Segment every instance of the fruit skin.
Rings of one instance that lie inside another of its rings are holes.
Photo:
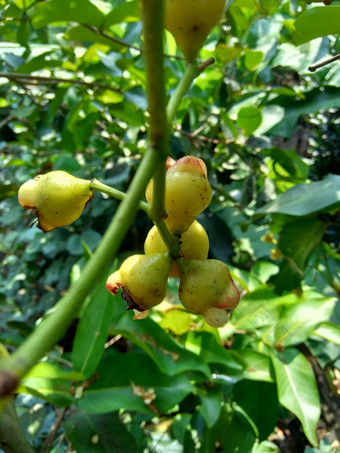
[[[54,171],[43,175],[39,175],[23,184],[20,188],[18,194],[19,203],[24,207],[28,209],[33,209],[38,218],[38,227],[45,232],[50,231],[59,227],[71,224],[80,217],[88,202],[92,199],[93,193],[89,186],[90,181],[78,178],[63,171]]]
[[[169,166],[166,176],[165,208],[168,214],[165,222],[170,232],[179,235],[187,231],[190,226],[198,215],[206,209],[210,203],[212,196],[212,190],[208,180],[206,166],[202,160],[193,156],[185,156]],[[152,204],[153,192],[153,185],[152,181],[148,185],[146,191],[146,198],[149,204]]]
[[[165,27],[174,37],[179,48],[190,63],[194,62],[197,54],[203,45],[205,40],[212,29],[218,22],[222,15],[226,4],[226,0],[165,0]]]
[[[195,260],[187,260],[179,259],[177,261],[180,271],[179,299],[186,309],[193,313],[201,314],[213,307],[224,309],[231,309],[236,307],[239,302],[240,296],[239,292],[230,276],[228,267],[220,261],[212,259],[203,261]]]
[[[209,241],[207,233],[201,224],[195,219],[189,228],[189,229],[180,236],[180,257],[189,260],[194,259],[199,260],[203,260],[207,259],[209,248]],[[145,241],[144,246],[145,254],[148,255],[158,253],[164,253],[168,251],[168,249],[161,236],[156,226],[153,226],[149,232]],[[170,273],[170,277],[179,277],[179,270],[177,264],[173,261]]]
[[[229,311],[215,307],[211,307],[213,308],[210,308],[204,312],[202,314],[207,324],[211,326],[212,327],[223,327],[228,321],[230,317],[231,313],[231,311]]]
[[[163,301],[166,295],[168,278],[171,266],[171,259],[168,253],[160,253],[162,254],[144,255],[133,255],[126,259],[122,264],[119,270],[110,275],[106,283],[107,289],[115,296],[119,289],[123,289],[122,297],[128,304],[127,309],[135,309],[142,311],[149,309]]]

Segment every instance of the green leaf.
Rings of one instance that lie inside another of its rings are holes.
[[[305,180],[309,174],[310,168],[302,159],[295,150],[285,150],[278,148],[273,147],[273,148],[262,150],[264,154],[269,156],[276,162],[293,177]]]
[[[257,51],[250,49],[246,49],[244,56],[245,64],[246,68],[250,71],[252,71],[260,64],[262,60],[264,55],[262,51]]]
[[[113,309],[112,296],[106,289],[105,285],[101,284],[97,289],[88,302],[79,322],[73,345],[72,358],[74,369],[82,373],[85,379],[90,378],[99,363],[104,352],[104,346],[107,339],[108,331],[110,325],[112,321]]]
[[[80,453],[110,453],[114,452],[131,453],[136,453],[137,448],[134,437],[128,431],[125,425],[121,421],[117,413],[103,414],[89,414],[81,411],[71,412],[71,415],[64,421],[63,425],[66,435],[72,446],[72,449]]]
[[[83,377],[78,373],[65,373],[65,371],[55,365],[47,363],[37,363],[23,379],[17,391],[21,393],[28,393],[41,398],[49,402],[50,403],[61,407],[70,405],[74,403],[74,398],[72,392],[71,380],[79,380]]]
[[[171,375],[193,370],[203,374],[206,378],[210,378],[211,374],[209,367],[202,358],[184,347],[175,341],[173,337],[165,332],[156,322],[149,318],[141,320],[133,320],[131,314],[124,312],[124,314],[114,326],[111,332],[113,334],[120,334],[145,351],[156,364],[163,373]]]
[[[123,409],[145,413],[153,413],[151,403],[161,412],[165,412],[171,409],[190,393],[194,389],[189,379],[183,374],[172,376],[168,376],[160,372],[154,362],[146,354],[136,353],[112,354],[104,358],[97,368],[98,379],[92,383],[77,402],[78,408],[93,413],[103,413]]]
[[[277,396],[277,390],[275,385],[267,382],[245,381],[237,382],[233,389],[233,399],[248,415],[255,424],[259,432],[259,440],[265,440],[273,431],[277,422],[279,414],[279,406]]]
[[[104,30],[115,24],[126,22],[134,22],[140,20],[140,6],[138,1],[129,1],[131,2],[126,2],[119,5],[110,11],[105,17],[102,28]]]
[[[262,381],[267,382],[274,382],[273,374],[272,371],[271,362],[268,356],[260,353],[251,349],[239,349],[238,351],[247,365],[246,369],[243,373],[243,377],[248,380]]]
[[[201,404],[199,410],[200,413],[204,419],[206,424],[209,429],[214,425],[220,416],[222,405],[222,391],[221,386],[216,384],[211,388],[207,387],[203,390],[204,389],[200,389],[197,393],[201,400]]]
[[[69,29],[65,34],[65,38],[71,41],[83,42],[96,43],[103,44],[110,47],[114,51],[122,51],[123,47],[121,44],[115,42],[108,37],[103,36],[90,29],[87,28],[81,25],[77,25]],[[105,33],[110,36],[109,32]]]
[[[283,259],[280,264],[280,270],[274,281],[276,290],[279,294],[294,289],[300,289],[304,272],[308,263],[309,258],[314,249],[320,242],[323,236],[325,229],[325,224],[316,217],[303,217],[305,218],[295,219],[285,224],[279,234],[279,238],[277,246],[283,255]]]
[[[279,213],[297,216],[305,216],[316,212],[333,210],[340,206],[340,176],[335,174],[328,174],[323,180],[306,184],[300,184],[293,187],[280,195],[273,201],[256,211],[256,214],[262,214]]]
[[[187,336],[186,342],[206,363],[214,364],[215,368],[220,365],[224,371],[230,375],[238,375],[242,373],[245,368],[245,363],[242,358],[242,357],[237,351],[227,350],[216,340],[215,336],[207,332],[190,332]]]
[[[260,110],[255,107],[250,106],[248,107],[244,107],[239,110],[237,118],[237,123],[240,128],[244,130],[247,135],[251,135],[260,125],[262,121],[262,116]]]
[[[296,30],[293,37],[296,44],[301,44],[316,38],[340,33],[340,5],[328,5],[326,6],[319,6],[308,9],[301,14],[295,21],[295,28]]]
[[[183,310],[177,309],[172,309],[166,311],[159,324],[164,330],[169,330],[176,335],[182,335],[190,330],[192,325],[192,319],[191,314]]]
[[[272,355],[272,362],[274,367],[278,389],[278,394],[280,403],[294,414],[295,414],[302,424],[306,436],[312,445],[316,446],[318,442],[316,432],[316,426],[321,414],[319,394],[313,371],[309,363],[302,353],[292,348],[277,354],[277,356]]]
[[[327,298],[316,293],[308,292],[304,294],[304,300],[298,302],[297,304],[283,308],[283,313],[275,327],[275,342],[286,347],[303,342],[307,339],[315,327],[320,323],[329,319],[334,309],[336,298]]]
[[[38,29],[43,27],[50,23],[61,22],[76,22],[82,24],[91,25],[100,28],[104,17],[98,8],[94,4],[87,0],[51,0],[39,3],[29,10],[28,13],[32,20],[33,26]]]
[[[315,335],[335,344],[340,345],[340,327],[337,325],[330,322],[323,322],[313,333],[313,335]]]

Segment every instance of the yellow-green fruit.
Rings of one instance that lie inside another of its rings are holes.
[[[19,203],[26,208],[33,209],[38,218],[38,227],[46,232],[62,226],[69,225],[79,218],[87,204],[92,197],[92,191],[90,188],[89,181],[77,178],[63,171],[54,171],[44,175],[40,175],[28,181],[20,187],[18,195]]]
[[[168,253],[145,255],[134,255],[126,259],[122,264],[119,270],[113,273],[108,279],[106,283],[107,288],[114,296],[121,287],[123,288],[122,297],[128,304],[128,309],[135,309],[142,311],[149,309],[163,301],[166,295],[168,278],[171,266],[171,259]]]
[[[169,167],[166,173],[166,181],[165,208],[167,212],[167,216],[165,222],[171,233],[180,235],[188,229],[198,215],[206,209],[210,202],[212,197],[212,190],[208,180],[206,166],[202,160],[193,156],[185,156],[177,161]],[[153,192],[153,184],[151,180],[146,190],[146,197],[149,204],[152,204]]]
[[[177,261],[180,271],[179,299],[186,309],[194,313],[204,313],[210,308],[215,307],[225,309],[231,309],[236,307],[239,302],[240,296],[238,290],[230,276],[228,267],[220,261],[212,259],[203,261],[195,260],[187,260],[179,259]]]
[[[190,260],[194,259],[199,260],[204,260],[207,258],[209,249],[209,240],[206,232],[202,225],[197,221],[195,220],[191,225],[187,231],[180,236],[180,256],[185,259]],[[152,227],[147,236],[144,246],[145,254],[148,255],[158,253],[165,253],[168,249],[161,236],[156,226]],[[170,277],[179,277],[179,270],[177,264],[173,261],[170,273]]]
[[[212,29],[219,21],[223,13],[226,4],[226,0],[165,0],[165,27],[174,37],[179,48],[189,62],[193,62],[197,54],[203,45],[205,40]]]
[[[230,317],[231,313],[231,312],[221,308],[213,307],[208,309],[204,312],[202,314],[207,324],[213,327],[223,327],[228,321]]]

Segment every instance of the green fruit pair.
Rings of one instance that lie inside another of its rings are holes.
[[[71,224],[80,217],[87,204],[92,198],[93,194],[90,188],[90,181],[77,178],[63,171],[54,171],[43,175],[39,175],[23,184],[20,188],[18,194],[19,204],[28,209],[32,209],[38,218],[38,227],[45,232],[50,231],[59,227]]]
[[[181,235],[179,240],[180,248],[180,257],[189,260],[194,259],[199,260],[203,260],[207,259],[209,248],[209,240],[206,232],[202,225],[198,221],[194,220],[188,230]],[[156,226],[153,226],[149,232],[145,241],[144,246],[145,254],[150,255],[158,253],[164,253],[168,251],[168,249],[161,236]],[[179,270],[175,261],[173,261],[170,273],[170,277],[179,277]]]

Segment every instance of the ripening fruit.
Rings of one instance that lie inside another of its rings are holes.
[[[218,23],[223,13],[226,4],[226,0],[165,0],[165,27],[174,37],[179,48],[189,62],[195,61],[196,56],[213,27]]]
[[[43,175],[39,175],[23,184],[20,188],[18,194],[19,203],[24,207],[28,209],[33,209],[38,218],[38,227],[45,232],[50,231],[59,227],[71,224],[80,217],[87,204],[92,198],[93,193],[89,186],[90,181],[77,178],[63,171],[54,171]]]
[[[212,197],[212,190],[208,180],[206,166],[202,160],[193,156],[185,156],[177,161],[169,167],[166,173],[166,181],[165,208],[168,214],[165,222],[168,228],[171,233],[180,235],[188,229],[198,215],[208,207]],[[153,184],[151,180],[146,190],[146,198],[149,204],[152,204],[153,190]]]
[[[122,297],[126,301],[128,305],[127,309],[135,309],[142,311],[149,309],[163,301],[166,295],[168,278],[171,266],[171,259],[168,253],[145,255],[133,255],[126,259],[122,264],[119,270],[110,275],[106,283],[107,288],[114,296],[121,287],[123,288]]]
[[[211,326],[212,327],[223,327],[228,321],[231,315],[231,311],[227,311],[227,310],[215,307],[213,307],[208,309],[204,312],[202,314],[207,324]]]
[[[239,302],[240,297],[239,292],[230,276],[229,269],[223,262],[213,259],[203,261],[195,260],[188,260],[178,259],[177,263],[180,270],[180,275],[179,298],[184,307],[192,313],[204,313],[210,308],[215,307],[225,309],[231,309],[236,307]]]
[[[198,260],[203,260],[207,259],[209,248],[209,240],[206,232],[202,225],[198,221],[194,220],[189,229],[180,236],[180,257],[189,260],[195,259]],[[144,246],[145,254],[148,255],[158,253],[164,253],[168,251],[168,249],[161,236],[156,226],[152,227],[147,236]],[[170,273],[170,277],[179,277],[179,270],[177,264],[173,261]]]

